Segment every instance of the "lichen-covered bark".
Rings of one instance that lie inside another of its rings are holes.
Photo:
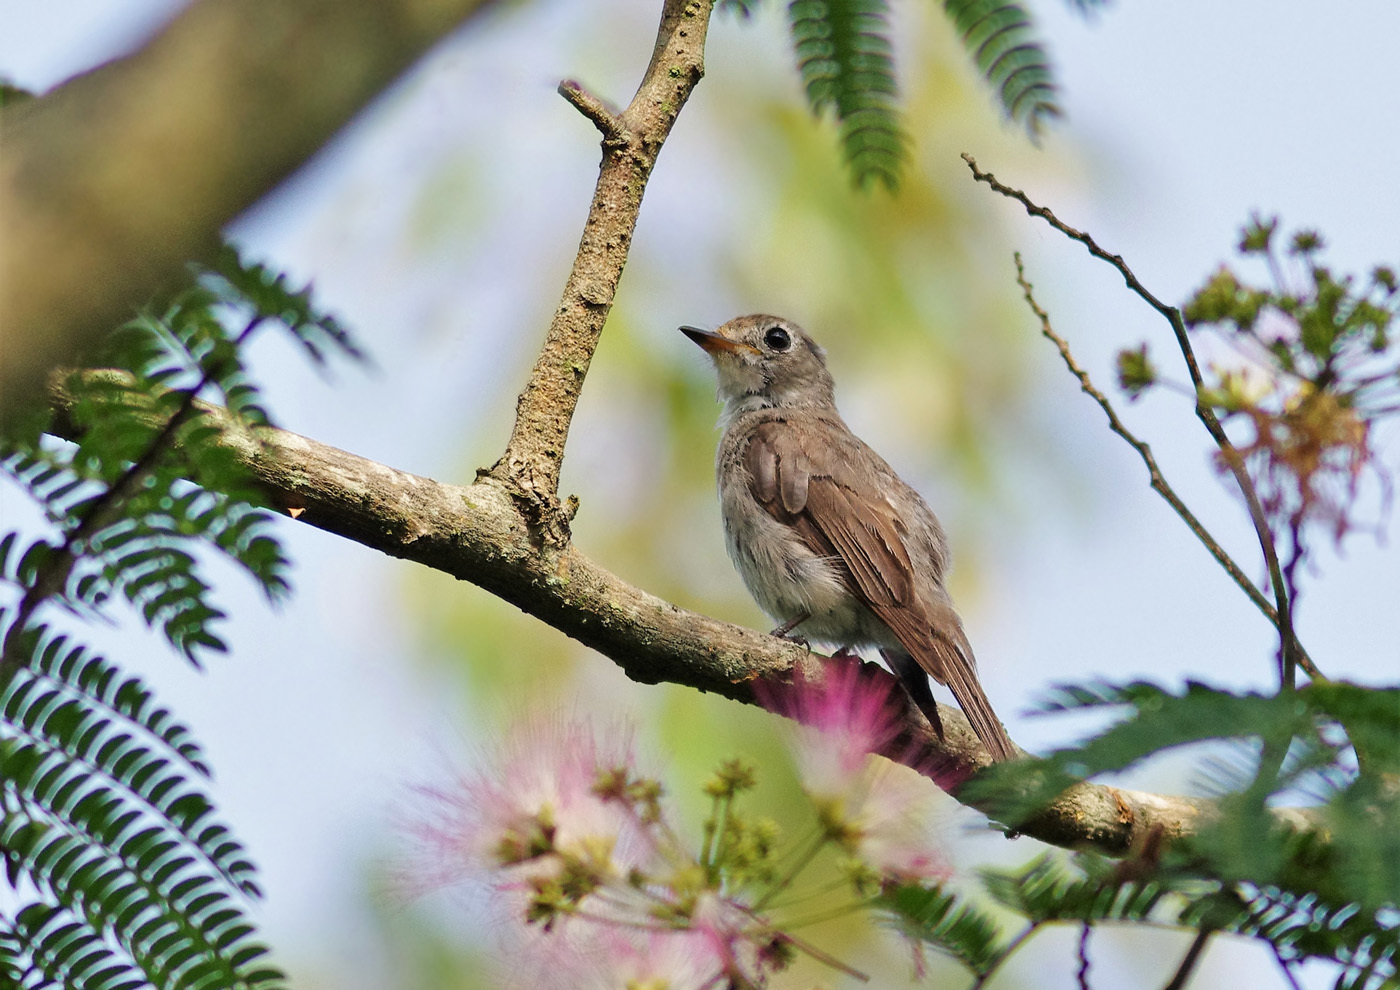
[[[569,514],[558,500],[559,475],[571,420],[627,258],[644,191],[664,141],[702,74],[704,51],[712,0],[666,0],[652,57],[638,91],[626,109],[616,115],[574,81],[561,84],[560,92],[597,126],[602,135],[602,161],[595,192],[573,266],[530,377],[518,398],[515,424],[506,449],[491,473],[518,493],[534,530],[544,545],[561,546],[567,542]]]

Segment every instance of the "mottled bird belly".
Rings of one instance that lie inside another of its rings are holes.
[[[805,614],[810,617],[793,630],[793,634],[817,642],[843,646],[893,645],[897,643],[889,629],[852,593],[844,576],[844,565],[837,559],[821,557],[813,553],[790,529],[750,503],[731,512],[725,504],[728,553],[750,592],[762,609],[780,624]]]

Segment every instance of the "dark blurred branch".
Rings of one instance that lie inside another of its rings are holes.
[[[1097,244],[1092,236],[1067,225],[1056,217],[1050,209],[1035,204],[1023,191],[1006,186],[989,173],[981,171],[972,155],[964,153],[963,157],[976,181],[983,182],[1000,194],[1021,204],[1029,215],[1040,218],[1065,236],[1084,245],[1091,255],[1109,264],[1123,277],[1128,288],[1164,317],[1169,323],[1188,370],[1196,396],[1195,411],[1220,451],[1243,495],[1269,574],[1275,601],[1271,607],[1250,581],[1244,588],[1279,631],[1283,678],[1286,687],[1292,688],[1292,666],[1297,663],[1314,679],[1325,679],[1298,642],[1293,624],[1291,600],[1278,555],[1275,537],[1270,529],[1256,488],[1237,449],[1229,438],[1214,410],[1202,400],[1204,380],[1179,309],[1162,302],[1142,284],[1120,255],[1111,254]]]
[[[438,40],[488,3],[482,0],[203,0],[188,7],[137,52],[77,77],[41,97],[6,107],[0,115],[0,371],[0,409],[11,410],[27,397],[39,397],[49,368],[76,362],[83,351],[182,274],[188,260],[213,258],[222,228],[305,162],[344,124]]]
[[[626,109],[616,115],[574,81],[561,83],[560,92],[603,133],[601,169],[575,261],[531,376],[517,401],[516,421],[505,452],[490,473],[521,496],[532,527],[543,541],[559,546],[567,541],[570,511],[561,507],[558,496],[559,473],[573,413],[625,264],[647,182],[667,135],[702,74],[704,50],[712,0],[666,0],[652,58],[636,95]]]
[[[1091,967],[1088,952],[1088,944],[1092,929],[1092,925],[1086,921],[1081,924],[1081,929],[1077,944],[1077,958],[1079,963],[1076,976],[1080,990],[1091,990],[1089,979]]]
[[[1214,931],[1208,927],[1198,930],[1182,961],[1170,981],[1164,986],[1163,990],[1184,990],[1188,983]]]
[[[541,547],[509,485],[488,474],[466,488],[419,477],[277,428],[247,429],[222,410],[209,409],[226,445],[250,471],[272,507],[294,518],[386,554],[437,569],[478,586],[615,661],[628,677],[641,683],[676,683],[755,705],[754,684],[762,680],[820,679],[827,660],[787,641],[682,609],[625,582],[570,546]],[[1090,783],[1072,788],[1016,831],[1053,844],[1121,855],[1153,835],[1173,839],[1193,833],[1216,807],[1208,800],[1148,794]],[[892,696],[906,699],[905,735],[891,744],[885,755],[910,765],[951,791],[991,760],[958,708],[939,706],[946,737],[940,740],[907,696],[897,690]],[[59,418],[53,432],[73,439],[75,430],[62,414],[73,402],[61,376],[55,376],[52,396]],[[1305,811],[1277,809],[1280,819],[1299,828],[1315,827]],[[890,679],[890,675],[874,664],[864,664],[863,676]],[[90,371],[85,376],[108,376],[122,372]]]

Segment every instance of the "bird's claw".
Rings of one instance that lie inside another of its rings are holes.
[[[796,616],[771,630],[770,635],[801,645],[810,652],[811,648],[807,639],[800,635],[791,635],[792,631],[803,622],[810,618],[810,614],[803,613]]]
[[[798,645],[811,652],[811,647],[807,638],[799,634],[794,634],[780,626],[770,631],[770,635],[788,642]]]

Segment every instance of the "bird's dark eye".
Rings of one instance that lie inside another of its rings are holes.
[[[785,351],[791,347],[791,336],[783,327],[775,326],[768,329],[764,336],[764,340],[768,347],[775,351]]]

